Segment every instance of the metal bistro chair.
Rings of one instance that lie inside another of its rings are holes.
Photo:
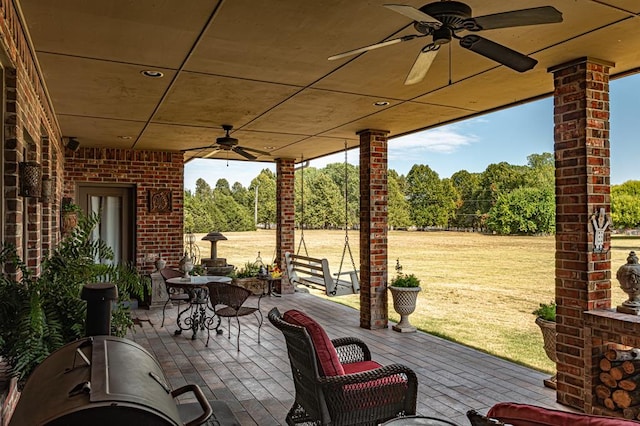
[[[238,327],[237,342],[237,349],[239,352],[240,334],[240,317],[254,314],[258,320],[258,337],[257,342],[260,343],[260,331],[263,321],[263,317],[261,312],[258,307],[254,307],[244,306],[245,301],[252,295],[251,291],[242,287],[229,283],[211,282],[207,284],[209,293],[210,301],[216,315],[221,318],[226,317],[228,320],[228,338],[231,339],[230,330],[230,326],[231,318],[235,318]]]
[[[276,307],[267,314],[270,322],[284,334],[295,387],[295,401],[286,418],[286,423],[291,426],[297,424],[330,425],[334,426],[343,425],[376,426],[393,418],[416,415],[417,375],[409,368],[400,364],[383,366],[372,360],[370,351],[363,341],[354,337],[344,337],[331,340],[319,324],[302,312],[290,309],[282,316]]]
[[[180,277],[183,275],[180,271],[170,268],[164,268],[159,271],[165,281],[165,285],[168,297],[163,307],[162,318],[162,322],[161,327],[165,326],[164,325],[166,308],[169,302],[177,302],[178,313],[180,306],[181,302],[188,302],[190,298],[190,295],[181,289],[172,286],[167,283],[167,280],[173,278]]]

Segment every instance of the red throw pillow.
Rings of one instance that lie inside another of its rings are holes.
[[[503,422],[517,426],[574,426],[578,425],[599,426],[608,426],[637,425],[637,423],[626,419],[567,412],[524,404],[506,402],[496,404],[488,411],[487,416],[498,419]]]
[[[382,367],[381,364],[374,361],[362,361],[360,362],[342,364],[343,369],[345,374],[350,374],[373,370]]]
[[[284,313],[283,318],[288,323],[299,326],[304,327],[310,336],[316,351],[317,358],[320,368],[320,374],[323,376],[335,376],[344,374],[344,370],[341,364],[336,350],[328,336],[322,327],[314,320],[302,312],[297,310],[289,310]]]

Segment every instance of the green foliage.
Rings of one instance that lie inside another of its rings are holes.
[[[197,179],[196,184],[196,190],[194,195],[189,191],[185,191],[184,202],[184,228],[186,232],[203,233],[214,231],[240,231],[255,230],[252,210],[242,204],[237,200],[246,196],[246,191],[238,194],[238,186],[233,185],[237,193],[233,193],[225,179],[219,179],[214,190],[202,179]]]
[[[628,181],[620,185],[611,186],[611,217],[613,223],[616,229],[633,228],[640,226],[640,181]]]
[[[490,209],[487,224],[488,229],[497,233],[508,235],[520,234],[525,235],[550,234],[554,232],[555,226],[555,202],[553,188],[540,188],[522,187],[501,195],[494,206]]]
[[[555,322],[556,318],[556,304],[553,300],[549,303],[540,303],[539,307],[531,313],[545,320]]]
[[[236,278],[246,278],[257,277],[260,269],[260,265],[255,262],[246,262],[244,266],[236,271],[233,275]]]
[[[391,281],[390,285],[396,287],[420,287],[420,280],[413,274],[408,274],[398,273]]]
[[[404,188],[405,181],[394,171],[390,169],[388,176],[388,224],[392,229],[407,228],[412,225],[410,214],[410,207],[408,201],[406,200]]]
[[[120,301],[128,300],[131,295],[143,296],[145,284],[131,265],[95,264],[94,259],[113,259],[113,253],[103,241],[92,241],[92,231],[99,221],[99,215],[88,217],[81,215],[78,226],[66,237],[42,263],[40,275],[36,276],[20,258],[14,246],[5,244],[0,252],[0,261],[4,265],[5,273],[0,276],[0,354],[9,364],[12,372],[22,384],[34,368],[52,352],[67,343],[83,337],[85,328],[86,304],[79,296],[84,283],[111,282],[117,285]],[[127,308],[118,306],[111,321],[116,335],[123,335],[132,324]]]
[[[433,226],[442,227],[448,226],[450,221],[455,216],[455,202],[458,197],[453,185],[449,179],[441,180],[436,172],[426,165],[414,165],[407,176],[407,195],[410,206],[411,217],[415,225],[422,228]]]

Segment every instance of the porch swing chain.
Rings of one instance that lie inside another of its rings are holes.
[[[357,271],[351,248],[350,249],[348,230],[348,167],[347,142],[345,139],[344,158],[344,189],[345,223],[344,221],[345,229],[345,244],[343,248],[343,252],[338,272],[335,279],[336,285],[336,290],[341,276],[345,255],[348,249],[350,258],[354,271]],[[335,289],[333,293],[335,294]]]
[[[301,174],[301,223],[300,227],[301,229],[300,233],[301,237],[296,253],[298,255],[300,254],[300,250],[302,246],[304,246],[305,256],[309,256],[305,240],[304,239],[305,215],[304,189],[304,157],[302,154],[301,159],[301,164],[300,168]]]

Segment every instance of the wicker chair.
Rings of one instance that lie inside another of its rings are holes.
[[[221,318],[227,317],[228,321],[228,337],[231,338],[230,331],[230,324],[231,318],[235,318],[238,327],[237,344],[237,349],[239,352],[240,334],[240,317],[252,314],[259,320],[257,342],[260,343],[260,331],[263,321],[263,317],[261,312],[258,307],[243,306],[245,302],[252,294],[251,290],[229,283],[211,282],[207,284],[211,304],[216,315]]]
[[[294,403],[286,418],[287,425],[303,423],[318,425],[376,425],[393,418],[416,414],[417,378],[414,372],[406,366],[397,364],[382,366],[372,361],[370,352],[366,344],[357,338],[351,337],[323,341],[317,334],[326,334],[317,323],[308,326],[309,319],[305,325],[293,325],[297,320],[291,318],[290,312],[301,313],[297,311],[287,311],[283,318],[277,308],[273,308],[268,315],[270,322],[284,334],[291,366],[296,393]],[[330,344],[339,361],[338,371],[341,367],[344,374],[332,370],[331,375],[323,374],[324,369],[333,368],[326,365],[326,353],[315,350]]]
[[[188,301],[190,296],[181,289],[172,286],[167,283],[167,280],[173,278],[180,277],[183,275],[180,271],[170,268],[164,268],[159,271],[165,281],[165,285],[168,296],[167,300],[163,306],[162,317],[162,322],[161,327],[165,326],[164,325],[165,317],[165,313],[167,306],[169,302],[177,302],[178,310],[182,301]]]

